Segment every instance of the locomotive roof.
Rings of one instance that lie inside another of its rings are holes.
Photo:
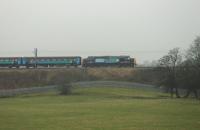
[[[100,58],[107,57],[105,58],[110,57],[115,57],[124,58],[129,57],[131,56],[122,55],[120,56],[88,56],[88,58]]]

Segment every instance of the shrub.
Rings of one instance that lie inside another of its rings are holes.
[[[71,94],[71,90],[72,86],[69,82],[68,84],[64,84],[60,85],[59,90],[60,88],[60,94],[63,95],[67,95]]]

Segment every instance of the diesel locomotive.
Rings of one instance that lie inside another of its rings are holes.
[[[111,66],[120,67],[134,67],[135,63],[135,62],[134,58],[132,58],[129,56],[89,56],[88,58],[84,59],[83,60],[82,66],[85,67],[105,67],[109,66],[113,67]]]
[[[28,68],[47,67],[71,67],[69,66],[78,67],[109,67],[107,66],[114,67],[112,66],[119,67],[134,67],[136,62],[135,63],[135,59],[130,57],[131,56],[88,56],[88,57],[83,59],[79,56],[74,56],[70,57],[65,56],[61,57],[0,57],[0,67],[13,68],[17,68],[24,67]]]

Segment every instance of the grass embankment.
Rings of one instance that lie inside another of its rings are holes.
[[[0,99],[0,130],[199,130],[200,128],[200,104],[198,101],[190,99],[186,100],[178,99],[169,99],[165,94],[138,89],[126,88],[102,87],[90,87],[82,88],[78,87],[73,90],[73,94],[68,96],[60,96],[56,93],[49,93],[41,95],[28,95],[11,98],[4,98]]]
[[[58,69],[23,69],[15,70],[17,69],[4,70],[0,70],[0,89],[11,89],[29,87],[44,86],[49,85],[60,84],[61,82],[65,82],[65,80],[68,80],[72,82],[81,81],[103,80],[129,81],[133,81],[143,83],[152,83],[157,78],[154,78],[155,74],[153,70],[136,70],[133,68],[89,68],[85,69],[81,68],[62,68]]]

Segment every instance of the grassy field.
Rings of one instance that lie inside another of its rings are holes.
[[[68,96],[61,96],[54,92],[50,93],[42,94],[27,95],[10,98],[0,98],[0,130],[200,130],[200,102],[193,99],[182,100],[184,99],[171,99],[164,94],[157,92],[151,92],[140,89],[107,87],[88,87],[82,88],[78,87],[73,90],[73,94]]]

